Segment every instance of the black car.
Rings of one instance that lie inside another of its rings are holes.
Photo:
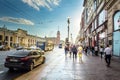
[[[41,64],[45,62],[45,57],[46,56],[42,55],[42,53],[37,50],[19,50],[21,51],[17,51],[12,55],[7,56],[7,57],[4,64],[5,67],[9,68],[10,71],[12,71],[16,68],[19,69],[25,69],[30,71],[36,66]]]

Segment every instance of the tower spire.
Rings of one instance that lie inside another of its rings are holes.
[[[59,30],[59,25],[58,27],[58,32]]]

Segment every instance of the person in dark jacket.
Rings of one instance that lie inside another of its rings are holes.
[[[74,45],[72,48],[73,55],[73,59],[74,57],[77,58],[77,47]]]

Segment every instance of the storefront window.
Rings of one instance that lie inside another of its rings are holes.
[[[99,25],[101,25],[104,21],[105,23],[105,10],[103,10],[99,15]]]
[[[114,15],[114,31],[120,29],[120,11],[118,12]]]
[[[105,32],[104,32],[100,34],[99,35],[100,40],[101,39],[105,38]]]
[[[119,56],[120,56],[120,36],[119,38],[120,34],[120,30],[119,32],[120,26],[120,11],[116,12],[118,13],[115,13],[114,17],[113,15],[114,21],[114,26],[113,39],[113,51],[114,55]],[[117,30],[118,30],[118,31],[117,32]]]

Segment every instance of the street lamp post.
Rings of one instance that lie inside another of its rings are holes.
[[[70,22],[70,18],[69,16],[67,21],[68,25],[68,43],[69,41],[69,33],[70,29],[69,26]]]

